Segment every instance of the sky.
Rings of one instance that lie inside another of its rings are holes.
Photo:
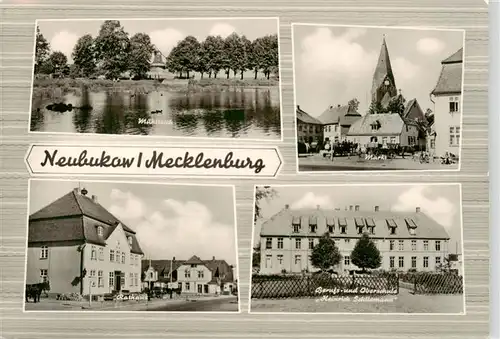
[[[136,20],[138,19],[120,20],[121,24],[130,37],[137,33],[147,33],[153,42],[166,57],[172,48],[181,40],[190,35],[194,36],[200,41],[204,40],[208,35],[218,35],[225,37],[234,32],[245,36],[251,40],[265,35],[278,33],[278,21],[272,18],[252,19],[230,19],[226,18],[212,19],[203,19],[198,18],[185,20],[157,19]],[[38,25],[42,34],[49,43],[52,51],[61,51],[67,56],[70,63],[72,62],[71,54],[78,38],[86,34],[91,34],[95,39],[104,20],[40,20]]]
[[[463,47],[463,31],[423,30],[394,28],[350,27],[332,27],[316,25],[293,25],[294,71],[296,105],[311,115],[317,117],[330,106],[347,104],[350,99],[356,98],[360,101],[359,113],[365,115],[371,100],[371,89],[373,76],[380,52],[384,33],[385,36],[396,84],[407,101],[416,98],[424,112],[428,108],[433,109],[433,105],[429,98],[429,94],[436,85],[441,69],[441,61],[445,59]]]
[[[454,252],[457,246],[461,254],[462,242],[460,188],[456,185],[411,185],[399,184],[397,185],[380,185],[368,186],[364,185],[338,186],[292,186],[284,187],[277,186],[273,187],[277,193],[274,198],[262,201],[260,205],[262,209],[262,218],[258,220],[254,234],[254,243],[258,242],[261,224],[284,208],[288,204],[291,209],[316,208],[319,204],[322,208],[329,209],[339,208],[343,211],[346,206],[359,205],[361,210],[368,210],[373,211],[374,206],[379,206],[380,211],[405,211],[414,212],[416,207],[420,207],[422,212],[440,224],[444,226],[450,236],[450,253]],[[371,194],[366,194],[369,189]]]
[[[195,254],[205,261],[214,257],[225,260],[231,265],[236,265],[235,222],[233,188],[229,186],[192,186],[152,184],[137,184],[113,182],[90,182],[80,181],[80,187],[88,190],[87,196],[97,195],[99,203],[121,221],[135,231],[147,259],[170,259],[174,257],[186,260]],[[60,181],[32,180],[30,192],[30,215],[79,186],[78,181]]]

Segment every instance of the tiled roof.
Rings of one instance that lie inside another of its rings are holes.
[[[334,231],[331,236],[342,238],[356,238],[360,236],[356,227],[355,220],[371,224],[373,220],[375,227],[374,235],[369,235],[374,238],[413,238],[436,239],[449,239],[449,235],[443,226],[439,224],[422,212],[403,212],[381,211],[376,212],[366,211],[342,211],[319,209],[308,209],[294,210],[285,208],[279,212],[262,224],[260,237],[273,236],[322,236],[328,229],[328,225],[334,226]],[[318,227],[316,233],[310,233],[310,218],[312,217]],[[413,223],[406,219],[410,219],[416,224],[415,235],[410,234],[410,229]],[[345,223],[346,227],[346,234],[341,234],[339,223]],[[395,235],[390,233],[389,223],[397,226]],[[300,232],[294,233],[293,224],[300,224]]]
[[[299,106],[297,106],[296,113],[296,119],[304,123],[313,124],[322,125],[322,122],[319,120],[311,116],[307,113],[305,111],[301,110]]]
[[[349,130],[348,135],[356,136],[361,135],[397,135],[401,134],[404,124],[403,120],[399,114],[394,114],[386,113],[384,114],[367,114],[362,118],[358,120],[351,126]],[[380,128],[373,130],[371,126],[375,124],[378,125]]]
[[[126,235],[132,238],[131,252],[138,254],[143,254],[142,250],[135,235],[134,231],[122,223],[102,206],[86,196],[77,193],[73,190],[65,195],[29,216],[29,242],[68,241],[85,241],[101,245],[106,245],[105,241],[109,236],[114,231],[118,224],[122,225]],[[97,226],[103,226],[103,237],[98,236]],[[57,236],[53,233],[60,233]]]
[[[362,116],[358,112],[353,111],[349,105],[342,106],[331,106],[324,111],[318,119],[324,124],[339,124],[342,126],[349,126]]]
[[[203,264],[203,262],[198,256],[194,255],[190,258],[190,259],[185,262],[185,264]]]
[[[462,92],[463,55],[463,50],[462,48],[448,58],[442,61],[442,67],[441,72],[436,85],[431,94],[437,95],[442,94],[458,94]]]

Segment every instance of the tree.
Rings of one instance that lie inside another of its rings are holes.
[[[370,105],[368,113],[371,114],[380,114],[384,113],[384,109],[381,104],[380,102],[376,101],[372,101]]]
[[[206,38],[206,40],[201,43],[200,44],[199,50],[197,54],[197,58],[196,62],[195,71],[200,73],[200,76],[202,80],[203,78],[205,73],[209,73],[210,71],[209,65],[210,65],[209,53],[208,52],[210,48],[209,43]]]
[[[243,61],[241,65],[240,74],[240,79],[243,80],[244,76],[244,72],[247,70],[253,70],[255,66],[255,58],[253,50],[253,46],[252,42],[243,35],[241,38],[241,41],[244,53]]]
[[[130,40],[130,47],[129,68],[131,75],[140,78],[146,78],[147,73],[150,69],[150,63],[152,54],[154,50],[154,47],[149,36],[144,33],[136,33]]]
[[[265,200],[271,199],[277,195],[277,191],[269,186],[257,186],[255,189],[254,221],[262,217],[260,203],[262,199],[267,199]]]
[[[40,67],[46,60],[50,52],[50,45],[40,31],[39,27],[37,26],[36,38],[35,61],[35,67],[34,72],[37,73],[40,71]]]
[[[204,42],[203,46],[203,50],[204,54],[203,59],[207,61],[206,67],[209,73],[209,77],[210,79],[213,73],[214,77],[215,79],[219,71],[223,68],[224,58],[224,41],[221,36],[208,36]]]
[[[349,100],[348,105],[351,111],[356,112],[358,111],[359,105],[360,103],[358,99],[356,98],[352,98],[354,99]]]
[[[233,31],[224,41],[224,61],[223,65],[226,73],[227,79],[229,79],[230,72],[232,69],[235,74],[242,69],[245,65],[245,50],[242,41],[237,33]]]
[[[258,44],[259,46],[257,53],[258,65],[268,80],[271,73],[275,71],[279,67],[279,63],[278,42],[277,34],[273,35],[268,35],[261,38],[260,39]]]
[[[330,235],[327,231],[320,239],[318,244],[314,246],[310,258],[312,266],[317,268],[324,272],[333,267],[339,264],[342,257],[334,241],[330,236]]]
[[[96,64],[94,56],[94,45],[93,47],[94,40],[90,34],[87,34],[79,38],[73,50],[72,55],[73,60],[76,67],[76,74],[86,77],[93,75],[96,69]]]
[[[406,99],[405,99],[401,94],[392,98],[391,98],[386,109],[385,110],[386,113],[398,114],[402,116],[404,112]]]
[[[167,57],[166,60],[166,68],[172,73],[178,73],[182,76],[182,68],[180,62],[180,54],[178,46],[175,46],[171,51]]]
[[[67,64],[67,59],[66,55],[59,51],[55,51],[42,63],[39,69],[40,73],[48,74],[59,73],[63,74],[68,73],[69,75],[69,68]]]
[[[94,46],[95,50],[95,57],[99,67],[101,68],[108,79],[112,79],[119,78],[122,73],[126,71],[128,67],[129,51],[129,40],[128,35],[124,30],[119,21],[115,20],[106,20],[101,26],[98,36],[96,37]]]
[[[180,73],[185,72],[188,78],[191,76],[188,74],[198,68],[197,65],[199,58],[200,44],[194,36],[188,36],[185,38],[176,45],[167,58],[167,69],[171,72],[178,72]]]
[[[375,269],[381,266],[381,256],[379,251],[376,246],[365,232],[357,242],[351,254],[351,260],[353,264],[362,269],[363,273],[368,269]]]
[[[261,251],[260,249],[261,245],[259,241],[254,247],[253,249],[252,258],[252,267],[258,267],[260,266],[261,256]]]

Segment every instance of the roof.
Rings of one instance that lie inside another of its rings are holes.
[[[230,282],[234,281],[234,275],[232,266],[228,264],[225,260],[217,259],[213,258],[208,260],[201,260],[198,256],[194,256],[188,260],[151,260],[151,265],[162,277],[166,274],[170,274],[171,264],[173,271],[177,270],[180,266],[185,265],[189,265],[195,263],[206,266],[212,273],[212,278],[211,282],[215,281],[219,276],[223,282]],[[150,264],[150,260],[142,260],[141,266],[144,273],[148,269]],[[196,258],[193,260],[191,259]]]
[[[318,120],[322,122],[322,124],[328,125],[329,124],[338,124],[342,126],[349,126],[362,116],[359,113],[353,110],[352,110],[351,106],[347,105],[339,106],[331,106],[326,109],[320,116]]]
[[[343,211],[320,209],[307,209],[293,210],[289,208],[285,208],[262,224],[261,233],[261,237],[272,236],[315,236],[319,237],[329,230],[327,225],[334,226],[333,236],[340,238],[357,238],[360,236],[356,227],[355,219],[362,220],[371,224],[372,219],[375,226],[374,235],[371,235],[372,238],[412,238],[435,239],[449,239],[449,235],[443,226],[432,219],[422,212],[366,211]],[[411,219],[416,224],[415,235],[410,234],[410,226],[405,219]],[[317,229],[316,233],[310,234],[309,223],[314,221],[317,225]],[[339,221],[345,221],[346,229],[346,234],[341,234],[339,228]],[[393,221],[396,226],[396,234],[390,234],[389,224]],[[293,233],[293,224],[300,224],[300,231],[297,233]]]
[[[452,55],[446,59],[442,61],[442,68],[436,85],[431,94],[437,95],[444,94],[460,94],[462,91],[462,84],[463,62],[463,49],[461,48],[456,52]]]
[[[28,242],[84,241],[100,245],[106,245],[105,241],[113,232],[120,223],[126,235],[132,238],[131,252],[138,254],[143,254],[134,231],[124,224],[97,202],[90,198],[77,192],[77,188],[34,213],[29,218],[29,229]],[[99,236],[97,226],[103,226],[103,237]]]
[[[373,76],[372,93],[372,97],[376,93],[378,89],[383,83],[386,78],[389,78],[395,88],[396,85],[390,59],[385,37],[384,36],[382,43],[379,57],[375,71]],[[377,100],[374,97],[373,100]]]
[[[307,113],[305,111],[301,110],[299,106],[297,106],[296,113],[296,118],[301,122],[309,124],[313,124],[322,125],[323,123],[319,120],[313,117]]]
[[[362,118],[358,120],[351,126],[349,130],[348,135],[393,135],[397,135],[401,134],[403,127],[405,123],[399,114],[383,113],[385,114],[367,114]],[[372,125],[377,124],[381,127],[372,131]]]

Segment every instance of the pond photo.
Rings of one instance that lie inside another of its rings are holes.
[[[281,123],[278,36],[278,20],[274,18],[248,19],[171,19],[145,20],[40,20],[37,24],[30,126],[30,132],[165,136],[170,137],[234,138],[256,140],[281,140]]]

